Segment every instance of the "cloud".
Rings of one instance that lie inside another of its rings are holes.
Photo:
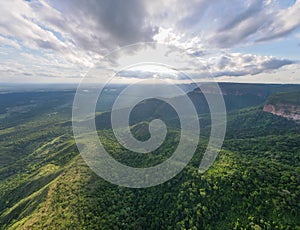
[[[164,30],[171,30],[171,32],[177,34],[177,36],[171,35],[175,42],[178,37],[183,36],[186,41],[197,38],[200,44],[204,45],[208,48],[230,48],[243,45],[250,45],[259,42],[271,40],[284,37],[296,30],[300,25],[300,0],[297,0],[293,5],[288,8],[281,8],[277,2],[272,0],[268,1],[254,0],[241,1],[239,0],[232,0],[230,4],[226,0],[213,1],[190,1],[187,5],[183,2],[173,1],[173,3],[179,11],[173,10],[174,6],[170,6],[170,11],[166,14],[161,13],[159,8],[156,12],[159,15],[163,15],[159,25],[161,29],[158,34]]]
[[[118,0],[101,0],[103,1],[93,0],[84,1],[76,0],[67,0],[65,1],[54,1],[53,3],[60,11],[68,25],[65,25],[63,32],[70,34],[75,44],[92,51],[97,51],[101,50],[97,46],[111,49],[120,46],[128,45],[136,42],[151,41],[156,29],[147,23],[147,13],[143,1],[137,0],[130,0],[126,1]],[[51,22],[58,27],[62,26],[60,21]]]
[[[51,30],[48,30],[43,21],[39,20],[38,13],[39,15],[39,11],[35,11],[34,9],[38,2],[27,3],[29,2],[12,0],[8,2],[1,2],[0,5],[1,10],[0,19],[0,33],[2,38],[1,40],[4,44],[8,42],[8,38],[11,40],[9,45],[13,45],[20,49],[25,48],[28,50],[32,50],[32,52],[57,52],[59,56],[69,57],[67,55],[74,53],[74,57],[68,59],[71,63],[73,62],[72,58],[74,58],[78,55],[79,51],[74,48],[70,43],[61,41]],[[58,18],[59,13],[53,14],[53,18]],[[82,54],[83,62],[84,64],[84,57]],[[44,6],[40,4],[40,8]]]
[[[266,30],[265,36],[264,36],[256,41],[266,41],[274,39],[283,37],[289,34],[294,31],[298,28],[300,28],[300,0],[297,0],[293,5],[286,9],[283,9],[277,12],[274,16],[271,23],[270,24]]]
[[[300,25],[300,0],[298,0],[288,8],[283,8],[274,0],[263,1],[259,0],[232,0],[229,5],[227,0],[194,0],[186,1],[176,0],[154,1],[142,0],[89,0],[85,1],[77,0],[54,0],[50,1],[42,0],[20,1],[14,0],[0,2],[0,35],[1,69],[3,76],[7,73],[28,76],[54,76],[67,77],[79,75],[78,73],[91,67],[103,57],[117,48],[138,42],[161,42],[178,47],[200,58],[221,48],[223,52],[220,56],[208,60],[207,64],[213,76],[235,76],[254,75],[278,69],[293,64],[293,61],[269,56],[234,53],[231,49],[238,46],[242,46],[265,42],[284,37],[297,30]],[[207,75],[206,69],[202,69],[193,62],[186,69],[196,76],[203,76]],[[12,57],[20,65],[11,64],[7,59]],[[147,78],[149,73],[139,73]],[[133,73],[127,72],[128,77]]]
[[[123,1],[119,0],[107,0],[99,1],[95,0],[83,1],[76,0],[56,1],[47,2],[34,0],[29,2],[12,0],[12,1],[0,3],[1,12],[0,17],[0,32],[2,44],[9,43],[11,45],[17,46],[13,39],[7,41],[7,37],[17,38],[23,47],[35,50],[44,50],[54,51],[63,56],[69,61],[74,64],[80,64],[90,66],[100,57],[105,55],[113,49],[122,46],[137,42],[148,41],[152,41],[153,34],[155,33],[155,28],[148,24],[146,18],[147,14],[142,1],[136,0]]]
[[[236,53],[225,53],[220,56],[210,60],[210,66],[211,66],[210,70],[213,76],[219,77],[222,76],[235,76],[254,75],[267,72],[278,69],[284,66],[290,65],[296,62],[286,59],[279,59],[275,57],[269,56],[263,56],[246,54]]]
[[[265,69],[270,70],[274,69],[278,69],[286,65],[290,65],[295,63],[295,62],[290,60],[284,59],[277,59],[273,58],[269,60],[264,62],[263,64],[262,62],[262,65]]]
[[[261,33],[264,33],[265,27],[270,21],[273,16],[273,7],[264,1],[258,0],[252,0],[248,1],[245,1],[241,4],[240,2],[235,9],[224,9],[224,14],[228,16],[220,15],[225,18],[218,18],[219,24],[218,29],[212,33],[208,38],[209,43],[221,48],[228,48],[249,43],[253,43],[257,36],[261,36]]]
[[[223,76],[225,77],[220,76],[218,79],[219,82],[240,82],[265,83],[296,84],[300,84],[300,67],[299,63],[294,63],[296,64],[289,65],[282,68],[276,71],[272,71],[260,73],[261,74],[251,75],[246,75],[237,77],[231,76]]]
[[[234,15],[232,19],[224,24],[217,32],[213,34],[209,40],[214,43],[219,47],[224,48],[229,48],[235,46],[267,41],[284,37],[291,33],[300,27],[300,1],[298,0],[291,6],[289,8],[281,9],[275,6],[275,2],[269,1],[252,0],[248,6],[244,6],[242,12]]]
[[[237,27],[237,26],[250,18],[257,16],[257,14],[261,12],[263,7],[263,1],[259,0],[256,0],[252,2],[251,1],[248,7],[243,11],[238,13],[227,23],[218,31],[220,32],[233,29],[233,28]]]
[[[34,20],[35,14],[31,8],[30,8],[29,4],[23,1],[15,1],[13,0],[8,2],[1,2],[0,5],[1,9],[0,24],[0,33],[2,36],[11,37],[19,39],[22,43],[30,48],[36,49],[41,48],[39,44],[50,43],[52,49],[59,50],[63,48],[64,44],[55,37],[52,33],[41,28]]]
[[[20,49],[21,47],[17,41],[13,39],[8,38],[0,35],[0,45],[3,46],[7,46],[14,47],[16,49]]]
[[[153,78],[153,76],[159,77],[161,79],[186,80],[188,75],[196,79],[203,79],[228,76],[235,77],[250,75],[254,75],[276,71],[283,67],[298,63],[288,59],[278,58],[271,56],[253,55],[249,54],[235,53],[223,52],[195,57],[195,56],[181,54],[179,50],[173,50],[174,64],[178,63],[175,70],[168,68],[163,70],[159,68],[155,70],[155,68],[151,66],[148,67],[144,65],[132,69],[120,71],[117,75],[128,78],[138,78],[142,79]],[[181,67],[175,58],[179,56],[185,60]],[[171,56],[169,60],[170,61],[169,66],[174,66],[170,64],[173,60]],[[130,60],[131,56],[127,56],[123,59]]]
[[[166,72],[161,72],[141,70],[124,70],[120,72],[119,72],[117,76],[120,77],[128,78],[143,79],[149,79],[156,78],[162,80],[169,80],[167,79],[176,80],[190,80],[186,74],[179,72],[172,72],[174,71]]]
[[[170,37],[164,40],[171,43],[186,44],[182,47],[191,47],[199,50],[200,46],[228,48],[249,42],[262,41],[273,39],[283,36],[295,30],[300,24],[300,17],[298,13],[300,8],[300,0],[287,9],[278,9],[273,1],[250,0],[246,1],[232,0],[231,4],[224,0],[215,1],[195,0],[184,2],[178,0],[152,1],[130,0],[126,1],[118,0],[90,0],[86,1],[74,0],[67,0],[63,1],[55,0],[49,2],[34,0],[29,2],[12,0],[1,4],[1,12],[0,34],[19,38],[25,46],[34,49],[48,49],[60,52],[68,57],[79,55],[89,52],[88,56],[95,55],[105,55],[110,51],[118,47],[138,42],[163,40],[165,39],[157,39],[163,33]]]
[[[201,1],[191,1],[191,3],[188,8],[188,12],[186,16],[185,16],[177,22],[177,26],[182,29],[183,28],[193,28],[197,26],[203,20],[203,16],[204,18],[206,12],[209,8],[211,6],[215,3],[215,0],[209,1],[203,0],[199,0]],[[180,6],[179,9],[182,9]],[[180,4],[179,1],[178,4]]]

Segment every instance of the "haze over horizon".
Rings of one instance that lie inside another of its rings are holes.
[[[300,0],[46,0],[1,0],[0,5],[0,230],[31,229],[105,229],[202,229],[206,230],[249,229],[300,230]]]
[[[137,0],[123,1],[119,0],[107,1],[85,1],[31,0],[23,1],[13,0],[7,2],[3,0],[0,4],[0,83],[78,83],[82,77],[100,60],[111,52],[124,46],[144,42],[161,43],[177,47],[196,57],[202,57],[210,53],[215,55],[206,61],[213,80],[220,82],[292,83],[300,84],[300,48],[299,44],[300,36],[300,0],[249,0],[245,1],[235,0],[229,2],[224,0],[217,1],[195,0],[184,2],[178,0],[156,1]],[[193,74],[198,79],[203,81],[201,69],[195,69]],[[130,76],[125,76],[125,83]]]

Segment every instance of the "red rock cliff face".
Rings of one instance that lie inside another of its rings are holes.
[[[272,104],[268,104],[264,106],[263,110],[266,112],[272,113],[272,114],[280,116],[297,121],[300,121],[300,107],[298,106],[282,104],[270,105]]]

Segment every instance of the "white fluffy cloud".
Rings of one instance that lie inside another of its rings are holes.
[[[284,36],[294,31],[298,28],[300,27],[300,1],[298,0],[297,0],[294,5],[289,7],[288,9],[284,9],[280,10],[274,14],[274,16],[266,29],[266,31],[265,36],[259,39],[259,41],[264,41],[279,38]]]
[[[229,4],[227,0],[212,1],[191,1],[188,8],[185,3],[177,0],[175,5],[178,11],[172,10],[165,15],[158,10],[158,15],[164,15],[160,27],[162,27],[162,32],[169,29],[176,30],[177,34],[184,35],[186,39],[193,39],[197,38],[203,44],[212,48],[230,48],[234,46],[255,43],[284,37],[295,30],[300,27],[300,1],[298,0],[290,7],[282,9],[275,0],[266,1],[258,0],[248,0],[244,1],[236,0],[232,0]]]
[[[263,72],[267,72],[278,69],[286,65],[294,64],[294,62],[286,59],[280,59],[270,56],[262,56],[246,54],[236,53],[229,53],[223,54],[221,56],[214,58],[210,61],[213,64],[210,64],[211,70],[210,68],[211,73],[215,76],[235,76],[254,75],[259,74]]]
[[[233,0],[229,3],[225,0],[193,0],[189,1],[171,0],[162,1],[130,0],[91,0],[87,1],[73,0],[60,1],[56,0],[34,0],[28,1],[12,0],[0,2],[0,70],[2,75],[42,77],[43,76],[65,78],[78,77],[101,58],[118,47],[138,42],[161,42],[177,46],[196,56],[200,56],[209,52],[213,49],[223,49],[222,55],[208,64],[214,76],[234,76],[253,75],[274,70],[294,63],[294,61],[272,57],[247,54],[231,53],[230,48],[238,46],[250,45],[259,42],[265,42],[284,37],[300,28],[300,0],[298,0],[288,8],[283,8],[274,0],[263,1],[259,0]]]

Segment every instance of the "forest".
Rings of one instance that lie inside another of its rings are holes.
[[[200,173],[198,169],[200,160],[207,145],[210,128],[210,118],[206,108],[199,107],[198,111],[201,128],[201,134],[196,153],[185,169],[170,181],[154,187],[139,189],[128,188],[114,185],[97,176],[87,165],[77,150],[72,131],[71,110],[74,90],[51,92],[16,92],[0,94],[0,229],[282,229],[286,230],[300,229],[300,124],[295,121],[271,114],[263,111],[263,105],[269,101],[288,103],[299,105],[300,86],[292,85],[270,85],[222,84],[221,89],[227,93],[224,97],[227,108],[227,132],[221,152],[212,167],[204,173]],[[149,167],[157,164],[170,157],[178,143],[179,129],[176,114],[164,103],[153,100],[145,101],[136,107],[131,122],[131,131],[136,138],[141,140],[149,138],[148,122],[161,115],[168,125],[168,134],[164,143],[155,151],[146,155],[130,152],[116,141],[109,123],[109,109],[115,96],[108,92],[105,108],[97,113],[96,122],[100,139],[104,146],[113,157],[124,164],[137,167]],[[202,94],[192,90],[189,95],[195,104],[204,99]],[[236,92],[243,88],[244,96]]]

